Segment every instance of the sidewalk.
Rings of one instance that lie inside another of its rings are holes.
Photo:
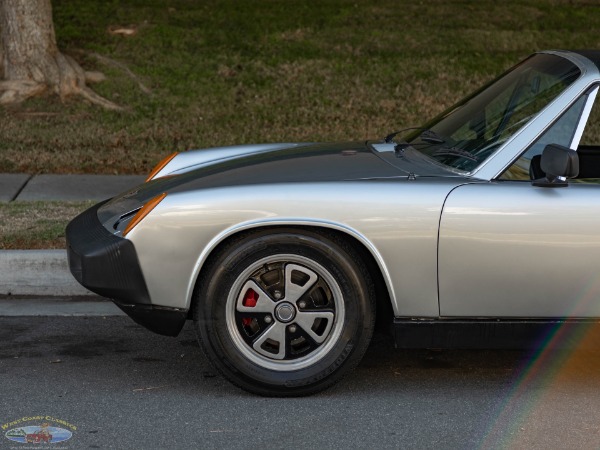
[[[80,286],[70,274],[67,263],[66,250],[0,250],[0,295],[37,296],[91,296],[95,295]],[[86,175],[56,175],[0,174],[0,202],[21,201],[82,201],[87,200],[100,201],[125,191],[144,182],[146,176]]]
[[[70,175],[48,174],[37,175],[19,174],[0,174],[0,202],[15,201],[68,201],[103,200],[144,182],[146,176],[138,176],[126,175],[122,176],[112,175]]]

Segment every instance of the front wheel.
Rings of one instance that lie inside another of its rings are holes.
[[[195,297],[195,323],[198,336],[207,356],[224,376],[243,389],[262,395],[279,396],[312,394],[332,385],[358,364],[371,340],[375,316],[375,303],[371,279],[357,252],[344,241],[334,236],[291,230],[271,230],[244,236],[230,242],[210,261],[199,282]]]

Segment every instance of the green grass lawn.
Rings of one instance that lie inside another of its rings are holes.
[[[65,227],[71,219],[91,206],[95,202],[16,202],[0,203],[0,250],[13,249],[38,249],[65,248]]]
[[[146,173],[161,157],[175,150],[257,142],[354,140],[380,137],[394,130],[416,125],[447,107],[469,91],[532,52],[548,48],[600,48],[600,3],[592,0],[474,1],[244,0],[52,0],[59,48],[76,58],[86,70],[102,70],[109,79],[93,87],[97,92],[129,109],[123,113],[108,112],[75,98],[62,104],[55,98],[34,99],[14,108],[0,110],[0,172],[57,173]],[[126,65],[153,93],[147,94],[121,69],[98,61],[93,52]],[[117,26],[135,26],[138,33],[129,37],[108,33]]]

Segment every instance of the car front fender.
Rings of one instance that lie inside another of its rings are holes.
[[[296,183],[216,188],[168,195],[163,202],[126,237],[134,242],[153,305],[188,309],[198,276],[206,260],[223,241],[241,231],[253,228],[280,226],[306,226],[335,229],[346,234],[362,244],[371,254],[378,265],[386,285],[395,315],[402,316],[439,317],[439,308],[437,290],[437,242],[439,221],[443,203],[447,195],[460,181],[451,179],[430,183],[425,180],[412,182],[395,179],[375,182],[359,181],[336,183]]]

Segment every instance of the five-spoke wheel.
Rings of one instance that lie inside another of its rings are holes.
[[[227,326],[236,346],[250,360],[261,366],[277,370],[295,370],[314,363],[327,352],[339,336],[343,325],[344,303],[339,286],[329,271],[310,259],[291,254],[280,254],[258,260],[241,273],[230,291],[227,302]]]

